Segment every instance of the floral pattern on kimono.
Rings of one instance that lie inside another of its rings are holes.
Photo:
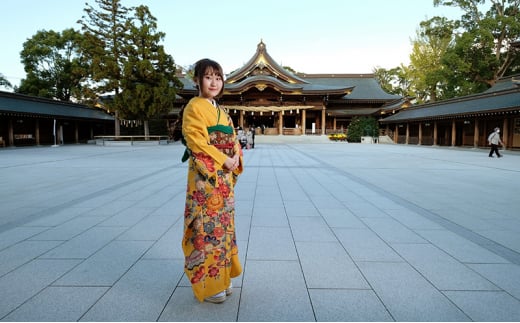
[[[188,178],[184,219],[184,234],[182,246],[185,257],[185,272],[192,285],[193,292],[198,300],[202,301],[207,297],[214,295],[228,288],[231,282],[231,278],[238,276],[242,270],[238,257],[238,249],[236,243],[234,215],[235,210],[234,187],[238,176],[242,171],[242,156],[240,159],[240,167],[232,172],[223,169],[223,164],[227,157],[231,157],[237,153],[241,156],[242,152],[234,131],[231,118],[219,107],[215,107],[205,99],[197,97],[191,100],[184,112],[183,125],[183,133],[189,153]]]

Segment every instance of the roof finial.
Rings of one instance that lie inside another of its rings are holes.
[[[260,51],[264,51],[265,47],[265,43],[264,45],[263,40],[262,38],[259,44],[258,43],[257,49]]]

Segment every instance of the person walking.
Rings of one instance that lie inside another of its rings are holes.
[[[495,152],[498,158],[502,157],[503,156],[499,153],[498,146],[499,144],[503,146],[503,142],[500,138],[500,130],[497,126],[492,133],[488,136],[488,142],[491,146],[491,148],[489,153],[489,157],[494,157],[493,154]]]
[[[201,302],[223,303],[232,293],[231,279],[241,274],[242,269],[238,256],[238,248],[236,242],[234,214],[235,215],[234,187],[238,177],[243,171],[243,154],[234,129],[232,119],[215,101],[223,93],[224,83],[224,76],[222,68],[217,62],[209,59],[202,59],[195,63],[193,79],[199,91],[198,95],[190,100],[182,112],[182,134],[189,160],[182,246],[185,257],[184,270],[191,284],[194,295]]]

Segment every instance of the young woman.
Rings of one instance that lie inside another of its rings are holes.
[[[184,217],[184,234],[182,245],[185,257],[185,272],[191,283],[195,297],[200,301],[206,301],[214,303],[222,303],[231,293],[231,278],[238,276],[242,270],[238,257],[238,249],[236,244],[234,214],[234,188],[238,175],[243,171],[241,147],[236,138],[232,121],[225,111],[218,106],[216,99],[223,93],[224,81],[222,68],[217,62],[207,59],[202,59],[195,64],[194,73],[194,81],[199,91],[198,96],[191,99],[184,109],[182,116],[182,132],[186,147],[189,162],[186,201]]]

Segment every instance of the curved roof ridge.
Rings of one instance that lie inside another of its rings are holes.
[[[228,90],[232,90],[237,88],[241,88],[249,84],[255,84],[255,82],[262,81],[266,83],[270,83],[278,86],[283,89],[290,90],[295,90],[304,88],[302,84],[285,83],[278,79],[274,78],[270,76],[262,75],[255,75],[247,78],[243,79],[236,83],[226,84],[225,89]]]
[[[262,39],[257,46],[256,54],[242,67],[228,75],[226,82],[227,84],[231,84],[241,80],[251,74],[256,68],[260,68],[262,71],[265,67],[273,74],[280,77],[289,83],[293,83],[307,84],[308,82],[285,69],[276,62],[268,53]]]

